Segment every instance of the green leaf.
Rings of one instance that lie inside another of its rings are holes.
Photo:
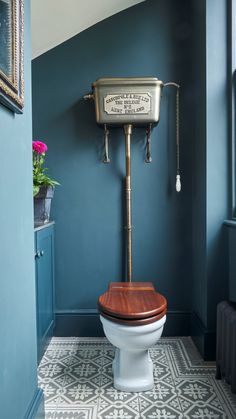
[[[38,193],[40,188],[38,187],[40,186],[37,186],[33,185],[33,196],[35,197]]]
[[[33,153],[33,184],[34,188],[33,193],[35,197],[39,191],[39,187],[42,186],[50,186],[55,187],[56,185],[60,185],[59,182],[55,181],[55,180],[50,178],[47,174],[48,169],[44,167],[43,166],[45,158],[45,153],[39,155],[35,153]]]

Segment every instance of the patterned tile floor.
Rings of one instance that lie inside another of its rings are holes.
[[[44,391],[45,401],[46,419],[177,419],[236,419],[236,395],[232,395],[227,384],[214,378],[215,368],[213,363],[204,363],[201,358],[190,338],[163,338],[150,351],[154,364],[154,374],[155,388],[151,391],[136,393],[127,393],[115,390],[112,385],[112,362],[114,354],[114,349],[105,338],[53,338],[39,366],[39,384]]]

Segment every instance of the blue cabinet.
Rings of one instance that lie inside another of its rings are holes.
[[[50,223],[42,227],[35,228],[35,259],[36,281],[36,292],[37,314],[37,335],[38,357],[38,363],[39,363],[48,344],[52,336],[55,322],[54,313],[54,223]]]

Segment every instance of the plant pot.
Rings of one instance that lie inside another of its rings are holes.
[[[37,226],[42,225],[48,223],[50,219],[51,201],[53,197],[54,193],[54,187],[50,186],[40,186],[40,189],[38,193],[34,198],[34,224]]]

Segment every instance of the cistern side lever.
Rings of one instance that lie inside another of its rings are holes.
[[[85,100],[89,100],[94,99],[94,94],[92,93],[90,93],[83,96],[84,101]]]

